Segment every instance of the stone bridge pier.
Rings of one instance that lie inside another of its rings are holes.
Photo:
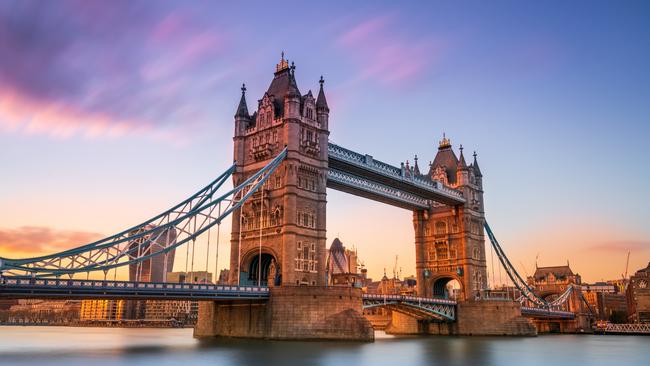
[[[345,287],[290,286],[271,288],[269,301],[237,301],[221,302],[207,301],[199,303],[199,320],[194,331],[194,337],[213,337],[218,336],[290,340],[337,340],[370,341],[374,340],[374,330],[368,320],[361,315],[362,303],[361,289]]]

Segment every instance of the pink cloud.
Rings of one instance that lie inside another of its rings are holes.
[[[389,84],[399,84],[415,80],[427,71],[441,53],[441,44],[431,39],[410,35],[400,31],[404,27],[399,27],[395,17],[383,15],[368,19],[352,27],[337,38],[336,45],[340,48],[359,66],[360,70],[358,80],[374,79]]]
[[[606,241],[594,244],[587,249],[592,250],[612,252],[616,252],[639,251],[650,250],[650,241],[636,240],[614,240],[610,241]]]
[[[121,119],[110,116],[105,113],[84,111],[73,106],[61,102],[31,98],[6,88],[0,88],[0,131],[13,132],[20,132],[35,135],[44,135],[54,138],[62,139],[77,136],[88,138],[106,137],[116,138],[128,135],[151,137],[171,141],[178,142],[179,136],[175,133],[169,133],[145,121],[130,119]],[[156,128],[157,133],[150,133]]]
[[[29,226],[24,226],[12,229],[0,229],[0,250],[5,257],[14,255],[15,253],[31,255],[48,254],[46,253],[63,250],[82,245],[99,239],[103,236],[99,233],[68,230],[59,230],[47,227]]]

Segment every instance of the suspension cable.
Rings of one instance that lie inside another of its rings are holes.
[[[259,249],[258,272],[258,287],[261,287],[261,278],[262,256],[262,237],[263,229],[264,201],[264,183],[261,187],[260,209],[259,232]]]
[[[220,222],[218,222],[217,225],[217,236],[216,249],[215,268],[215,272],[214,277],[215,275],[214,283],[216,284],[218,281],[218,277],[220,274],[218,270],[219,249],[220,233]],[[219,202],[218,207],[218,217],[222,216],[221,215],[221,202]]]
[[[496,281],[494,269],[494,251],[492,247],[492,245],[490,245],[491,258],[492,280],[492,289],[496,289]]]
[[[192,240],[192,249],[191,268],[191,283],[194,283],[194,276],[195,278],[194,269],[195,249],[195,243],[196,239],[195,236]],[[196,232],[196,220],[197,216],[194,216],[194,232]]]

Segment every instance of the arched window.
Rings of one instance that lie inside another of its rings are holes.
[[[272,121],[271,111],[270,110],[266,112],[266,122],[270,124]]]
[[[438,260],[442,260],[450,258],[449,257],[449,251],[447,243],[442,241],[438,241],[440,242],[436,242],[435,246],[436,250],[436,257]]]
[[[437,221],[436,224],[436,234],[447,234],[447,226],[446,222],[442,221]]]

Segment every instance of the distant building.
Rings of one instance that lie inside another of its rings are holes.
[[[40,300],[30,299],[28,300],[18,300],[17,304],[13,305],[7,310],[3,311],[2,321],[13,323],[32,324],[46,324],[67,325],[75,322],[79,319],[80,305],[80,301],[76,300]]]
[[[607,320],[613,323],[627,323],[627,302],[626,295],[621,293],[615,293],[599,292],[597,295],[597,310],[598,318],[602,320]]]
[[[82,321],[88,321],[119,320],[123,319],[124,314],[125,300],[83,300],[81,304],[81,309],[79,319]]]
[[[129,280],[141,282],[165,282],[165,277],[166,273],[173,269],[175,249],[171,249],[168,253],[154,256],[148,259],[135,263],[129,264]],[[139,236],[131,240],[129,244],[130,254],[130,258],[136,258],[141,256],[155,254],[174,244],[175,244],[177,235],[175,228],[155,230],[145,235]],[[134,237],[150,230],[155,229],[154,225],[149,225],[142,229],[134,230],[129,233],[129,237]]]
[[[213,275],[211,272],[203,271],[195,271],[193,272],[168,272],[166,278],[167,276],[167,282],[176,283],[207,283],[211,284]]]
[[[537,267],[533,276],[529,276],[527,279],[528,284],[533,288],[536,295],[550,302],[558,298],[563,294],[571,287],[574,289],[565,305],[565,310],[580,313],[589,313],[589,310],[582,298],[582,283],[580,275],[573,272],[567,262],[566,266]]]
[[[228,284],[228,279],[230,275],[230,270],[228,269],[222,269],[219,274],[219,277],[217,283],[220,284]]]
[[[344,247],[342,242],[337,238],[335,238],[332,243],[328,252],[327,263],[328,284],[335,286],[353,286],[362,287],[361,277],[357,270],[358,264],[357,253]]]
[[[636,323],[650,323],[650,289],[649,285],[650,281],[650,262],[646,268],[638,270],[634,275],[630,277],[629,286],[628,284],[626,294],[628,305],[628,321]]]
[[[183,301],[173,300],[167,301],[151,300],[147,300],[145,308],[146,309],[144,318],[147,320],[169,320],[174,319],[181,322],[185,322],[189,323],[191,317],[192,309],[193,301]]]
[[[618,307],[616,298],[606,297],[603,294],[615,294],[619,291],[616,286],[612,284],[604,282],[598,282],[591,284],[584,284],[581,286],[582,294],[589,306],[590,310],[594,312],[598,319],[607,320]]]
[[[174,300],[148,300],[145,302],[141,302],[143,307],[142,312],[142,318],[148,320],[169,320],[173,319],[186,324],[194,324],[198,316],[198,301]],[[168,272],[166,276],[167,282],[172,283],[185,283],[212,284],[212,273],[205,271],[196,271],[194,272]]]

